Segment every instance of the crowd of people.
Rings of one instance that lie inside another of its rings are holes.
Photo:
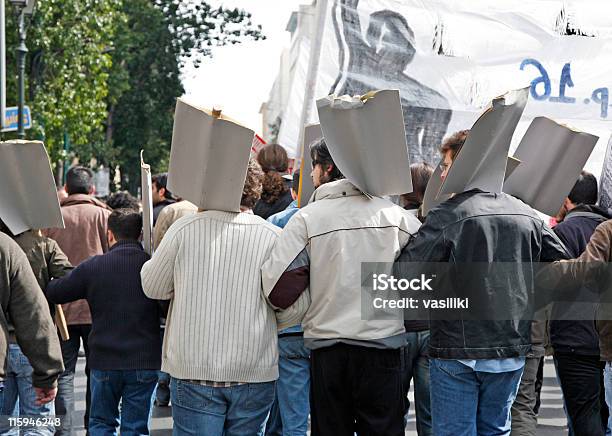
[[[74,379],[80,347],[85,351],[87,383],[85,425],[90,435],[148,435],[152,407],[171,405],[175,435],[306,435],[310,428],[312,435],[404,435],[409,408],[408,391],[413,383],[418,435],[536,435],[544,355],[552,353],[562,391],[570,435],[603,436],[612,432],[612,321],[606,319],[534,321],[500,320],[438,320],[366,319],[362,315],[361,262],[387,262],[398,275],[410,262],[560,262],[612,260],[612,215],[597,206],[597,180],[584,170],[565,200],[552,228],[529,205],[507,194],[471,189],[454,195],[423,216],[421,204],[435,168],[425,163],[412,163],[413,191],[395,198],[370,197],[355,186],[339,169],[324,138],[309,145],[312,168],[302,168],[302,178],[311,176],[316,190],[311,198],[299,201],[300,169],[288,175],[289,158],[281,145],[267,145],[249,161],[238,213],[200,208],[170,192],[167,173],[152,177],[154,255],[146,254],[141,243],[143,219],[141,203],[127,192],[115,193],[104,202],[96,198],[92,171],[79,165],[68,170],[61,206],[65,229],[32,230],[14,236],[4,224],[0,228],[0,281],[3,327],[0,360],[7,361],[0,398],[0,415],[61,416],[61,425],[38,426],[36,434],[70,435],[74,430]],[[442,179],[446,177],[470,132],[462,131],[449,136],[440,146]],[[525,301],[531,292],[527,281],[518,280],[508,289],[490,288],[490,292]],[[57,304],[63,307],[70,339],[61,341],[51,319]],[[473,286],[487,289],[491,283],[474,278]],[[3,421],[2,435],[17,431]]]

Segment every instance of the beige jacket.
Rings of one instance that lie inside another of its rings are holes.
[[[102,254],[108,251],[107,221],[111,211],[107,205],[91,196],[83,194],[74,194],[61,201],[61,209],[65,225],[64,229],[55,228],[46,230],[44,234],[57,242],[61,249],[66,255],[73,266],[77,266],[82,262],[93,256]],[[74,302],[62,305],[68,325],[91,324],[91,316],[87,300],[78,300]]]
[[[153,232],[153,243],[155,248],[158,248],[164,236],[172,224],[182,217],[196,213],[198,210],[197,206],[185,200],[184,200],[171,204],[167,206],[159,213]]]
[[[296,304],[296,289],[300,288],[300,300],[305,295],[304,288],[308,283],[311,302],[302,320],[305,338],[315,340],[340,338],[361,341],[369,341],[387,338],[401,334],[405,331],[402,316],[383,320],[378,319],[362,320],[361,262],[393,262],[421,224],[413,214],[382,198],[368,198],[347,180],[338,180],[321,186],[316,190],[310,203],[293,216],[283,231],[262,271],[264,292],[274,306],[284,309],[289,304]]]

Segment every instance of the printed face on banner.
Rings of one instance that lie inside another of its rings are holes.
[[[406,18],[394,10],[386,9],[375,11],[369,15],[367,25],[363,30],[361,22],[362,13],[359,9],[360,0],[346,0],[336,4],[338,20],[335,29],[339,47],[339,58],[346,61],[340,65],[340,71],[328,94],[343,95],[362,95],[374,89],[399,89],[401,97],[406,137],[412,162],[435,162],[438,156],[437,149],[446,133],[452,114],[449,103],[443,95],[411,76],[409,67],[416,53],[414,33]]]
[[[545,116],[606,138],[599,141],[584,169],[600,175],[609,135],[608,121],[612,118],[609,77],[612,73],[612,31],[608,18],[612,12],[612,3],[526,0],[519,3],[513,0],[459,0],[451,2],[442,0],[329,0],[323,32],[323,40],[314,100],[333,94],[361,95],[373,89],[399,89],[404,113],[406,137],[412,163],[425,161],[433,165],[439,161],[438,148],[445,136],[470,127],[492,99],[508,90],[529,86],[530,100],[517,127],[517,133],[512,141],[511,152],[515,149],[535,116]],[[278,104],[284,110],[278,141],[297,156],[301,144],[297,144],[301,127],[297,125],[303,102],[310,45],[309,32],[297,32],[295,44],[297,66],[290,68],[292,72],[288,103]],[[317,122],[316,111],[312,110],[307,123]],[[408,110],[413,105],[419,110]]]

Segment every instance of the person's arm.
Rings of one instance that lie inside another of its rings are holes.
[[[542,237],[542,247],[540,261],[545,262],[551,262],[559,260],[572,258],[571,254],[557,233],[545,224],[543,222]]]
[[[161,243],[154,253],[153,257],[143,265],[141,272],[141,278],[143,290],[146,296],[152,299],[159,300],[168,300],[172,298],[174,293],[174,267],[178,251],[178,239],[177,232],[181,229],[174,226],[166,234],[161,241]],[[160,213],[159,225],[162,217]]]
[[[102,212],[98,228],[98,232],[103,253],[105,253],[109,250],[108,235],[107,228],[108,230],[108,219],[111,213],[111,212],[105,209],[104,208],[103,213]]]
[[[10,293],[7,311],[14,326],[17,342],[33,368],[32,383],[36,390],[39,403],[53,399],[57,383],[57,379],[64,369],[61,351],[57,333],[49,312],[48,305],[26,257],[16,244],[10,249],[9,255],[10,263],[9,271],[10,281]]]
[[[577,259],[556,261],[545,267],[538,273],[537,279],[538,285],[545,289],[554,289],[558,288],[562,289],[571,287],[575,288],[585,281],[592,281],[595,276],[603,271],[612,256],[612,221],[607,221],[597,227],[590,239],[584,252]],[[569,253],[566,253],[565,259],[570,258]],[[542,259],[545,260],[556,260],[554,259]]]
[[[309,243],[306,225],[302,215],[299,211],[288,223],[277,240],[268,259],[262,267],[262,279],[264,292],[273,308],[287,309],[298,300],[303,292],[308,288],[310,277],[310,268]]]
[[[158,216],[158,218],[153,229],[153,243],[155,250],[159,247],[165,235],[173,221],[173,218],[171,214],[171,208],[167,207],[162,209]]]
[[[445,230],[439,223],[435,213],[431,212],[427,217],[425,221],[416,234],[409,241],[393,265],[393,276],[398,279],[403,278],[414,277],[419,274],[423,273],[423,263],[428,262],[443,262],[447,261],[450,254],[450,250],[445,238]]]
[[[80,265],[67,275],[49,282],[45,290],[46,297],[51,303],[58,304],[63,304],[86,298],[88,282],[88,270],[89,260]]]
[[[50,279],[57,279],[63,277],[74,269],[64,252],[63,252],[55,240],[50,239],[48,240],[49,248],[47,258],[47,265]]]

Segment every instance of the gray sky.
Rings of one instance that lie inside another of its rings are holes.
[[[223,5],[229,7],[240,7],[252,13],[252,19],[255,24],[261,24],[267,39],[263,41],[242,43],[234,46],[215,48],[212,58],[206,58],[198,69],[188,66],[183,70],[183,81],[186,91],[186,100],[203,107],[219,106],[229,116],[261,134],[261,118],[259,111],[261,104],[268,99],[269,92],[278,72],[281,52],[284,47],[289,47],[290,35],[285,29],[292,11],[297,10],[299,4],[310,4],[311,0],[210,0],[213,6]]]

